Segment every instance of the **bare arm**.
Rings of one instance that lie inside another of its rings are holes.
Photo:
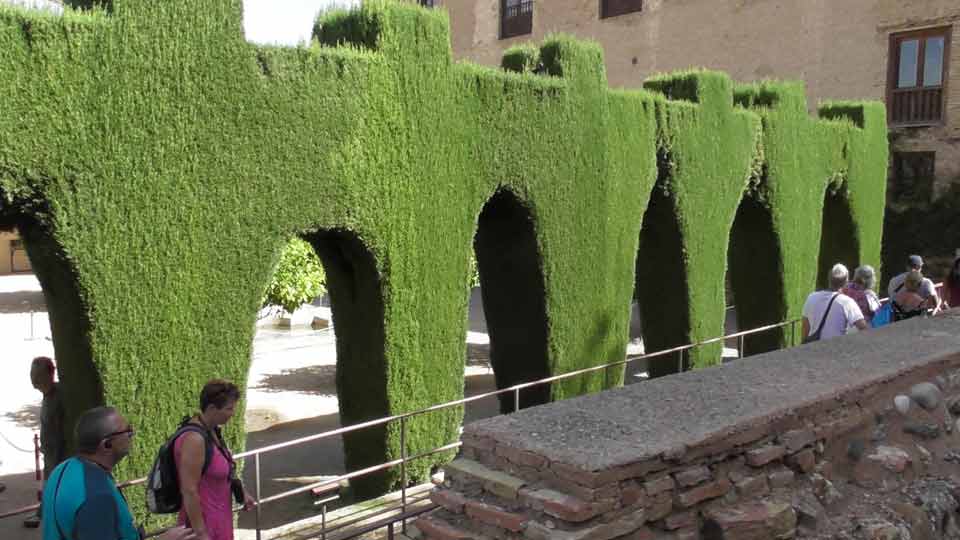
[[[198,540],[206,540],[208,536],[202,514],[199,491],[199,485],[202,474],[202,469],[205,458],[205,441],[203,436],[196,432],[188,432],[182,435],[183,440],[179,450],[178,475],[184,510],[189,520],[190,525]]]
[[[198,538],[192,530],[182,527],[175,527],[166,531],[161,535],[159,536],[159,540],[195,540]]]

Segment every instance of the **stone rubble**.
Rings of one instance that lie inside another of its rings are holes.
[[[885,385],[817,403],[782,418],[772,418],[762,431],[745,425],[732,436],[675,448],[653,459],[605,470],[586,470],[492,438],[466,433],[461,456],[445,468],[447,482],[430,497],[440,508],[416,521],[425,540],[453,540],[467,538],[482,540],[785,540],[789,539],[914,540],[960,539],[960,489],[952,478],[960,479],[960,437],[953,428],[960,405],[960,368],[943,377],[917,381]]]

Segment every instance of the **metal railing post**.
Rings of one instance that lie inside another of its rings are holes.
[[[326,534],[327,512],[327,506],[325,502],[324,502],[321,508],[321,540],[326,540]]]
[[[406,465],[407,461],[406,426],[406,416],[400,417],[401,437],[400,443],[401,449],[401,509],[405,517],[407,509],[407,469]],[[406,534],[406,518],[404,517],[401,524],[403,534]],[[393,529],[391,523],[390,532],[390,538],[393,538]]]
[[[684,371],[683,366],[683,349],[678,350],[678,367],[677,369],[678,373],[679,373]]]
[[[520,388],[515,388],[514,391],[514,402],[515,400],[514,412],[518,412],[520,409],[520,401],[519,403],[520,395]]]
[[[254,454],[255,466],[255,491],[256,503],[255,514],[256,536],[256,540],[261,540],[262,529],[261,528],[261,507],[260,503],[261,499],[261,462],[260,458],[261,454],[259,453]]]
[[[738,358],[742,358],[744,357],[745,343],[745,335],[740,335],[738,338]]]

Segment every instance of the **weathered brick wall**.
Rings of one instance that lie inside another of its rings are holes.
[[[441,0],[450,15],[454,57],[490,65],[499,65],[503,50],[521,41],[540,41],[549,32],[561,31],[596,40],[604,47],[608,80],[612,86],[637,87],[652,74],[697,66],[726,71],[736,80],[749,81],[765,78],[804,80],[811,110],[823,99],[886,99],[889,34],[915,29],[946,26],[953,26],[945,126],[934,128],[901,130],[898,151],[936,151],[936,193],[942,193],[946,186],[960,178],[960,3],[955,0],[914,0],[907,2],[888,0],[689,0],[681,2],[669,0],[644,0],[643,11],[606,19],[599,19],[599,0],[535,0],[532,34],[503,40],[499,39],[500,0]]]
[[[462,456],[446,467],[446,483],[431,498],[443,508],[417,522],[418,529],[429,539],[466,538],[600,540],[618,538],[643,539],[767,539],[809,536],[828,525],[827,512],[869,501],[873,494],[909,492],[911,483],[956,474],[959,455],[951,453],[960,441],[955,416],[960,410],[960,311],[933,319],[907,321],[879,330],[749,358],[717,368],[685,373],[473,423],[464,428]],[[953,518],[928,519],[924,484],[916,501],[907,498],[897,520],[856,523],[865,538],[905,538],[901,531],[912,530],[915,538],[946,538]]]

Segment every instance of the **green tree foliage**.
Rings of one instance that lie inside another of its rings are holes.
[[[283,249],[271,282],[268,288],[263,302],[264,306],[280,306],[290,314],[298,308],[326,292],[325,283],[326,279],[322,265],[312,246],[308,243],[298,238],[294,238]]]
[[[305,240],[323,263],[337,329],[337,385],[343,422],[349,425],[462,397],[468,291],[476,253],[498,384],[505,385],[624,359],[633,290],[643,304],[649,350],[721,333],[728,256],[758,248],[784,276],[781,290],[753,289],[773,305],[768,317],[795,314],[797,298],[814,287],[818,259],[831,259],[850,245],[823,243],[817,235],[855,242],[858,261],[878,264],[885,164],[885,129],[876,104],[824,105],[820,120],[809,119],[797,108],[779,114],[764,91],[740,93],[723,73],[697,71],[654,77],[643,90],[610,90],[599,45],[559,35],[509,53],[501,70],[452,61],[445,12],[380,0],[370,0],[354,11],[333,11],[316,22],[314,43],[300,47],[255,46],[243,40],[240,0],[113,0],[111,9],[49,14],[0,6],[0,220],[21,230],[46,295],[70,419],[92,404],[115,404],[139,427],[136,448],[118,472],[121,479],[144,474],[155,449],[196,402],[196,394],[208,378],[223,377],[245,384],[256,317],[282,249],[293,236]],[[406,438],[399,422],[345,437],[346,466],[352,471],[455,441],[464,411],[452,408],[405,420]],[[624,370],[611,368],[521,394],[522,406],[620,385]],[[423,457],[407,467],[408,481],[420,480],[452,456],[449,451]],[[354,486],[367,494],[395,486],[402,480],[396,468]],[[686,360],[696,368],[719,362],[718,349],[705,347]],[[767,236],[732,233],[739,213]],[[240,414],[227,433],[234,447],[242,442]],[[821,211],[835,194],[845,202]],[[747,195],[752,211],[739,211]]]

